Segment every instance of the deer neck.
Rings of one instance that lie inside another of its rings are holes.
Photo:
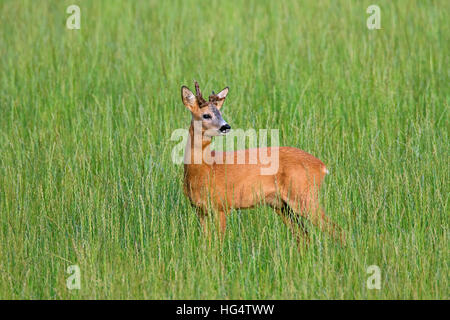
[[[204,135],[204,131],[202,128],[201,123],[197,123],[192,120],[189,130],[189,135],[187,140],[187,144],[185,150],[184,162],[188,167],[194,165],[212,165],[212,158],[210,148],[211,141],[211,137]]]

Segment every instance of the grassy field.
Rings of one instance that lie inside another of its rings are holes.
[[[139,298],[152,299],[242,299],[449,299],[449,64],[449,1],[121,1],[111,0],[28,1],[0,0],[0,299],[56,299]],[[310,225],[312,239],[309,251],[300,254],[288,229],[269,207],[231,213],[223,246],[214,235],[211,243],[203,236],[195,213],[182,193],[182,166],[173,163],[170,155],[177,142],[169,140],[174,129],[189,127],[190,115],[180,100],[180,88],[184,83],[192,88],[195,78],[206,92],[231,87],[222,115],[233,128],[280,129],[280,145],[296,146],[321,158],[330,170],[321,195],[327,214],[347,231],[348,245],[342,248]],[[67,6],[75,3],[81,7],[81,30],[66,29]],[[368,30],[366,8],[373,3],[381,7],[381,30]],[[377,264],[381,271],[381,290],[368,290],[366,267]],[[68,290],[66,286],[69,265],[78,265],[81,272],[81,290]]]

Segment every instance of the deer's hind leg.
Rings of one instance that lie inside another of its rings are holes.
[[[341,228],[338,225],[331,221],[329,217],[325,215],[324,210],[319,206],[317,196],[315,195],[306,195],[299,200],[288,200],[288,204],[292,207],[293,211],[301,215],[305,218],[309,220],[313,224],[318,227],[321,231],[326,233],[332,237],[336,241],[340,242],[341,245],[345,245],[345,234]]]
[[[295,214],[300,215],[312,222],[312,224],[320,228],[321,231],[330,235],[334,240],[339,242],[343,245],[345,245],[345,234],[341,228],[326,216],[324,210],[319,205],[319,185],[307,186],[302,189],[301,186],[291,185],[290,192],[285,193],[282,198],[289,206]]]
[[[285,201],[283,201],[279,194],[274,193],[269,195],[265,197],[265,203],[272,207],[275,211],[282,219],[285,225],[290,229],[292,234],[296,240],[299,247],[307,247],[309,244],[309,236],[306,227],[303,222],[301,217],[294,212],[288,205]]]
[[[285,202],[282,207],[274,208],[278,215],[282,218],[285,225],[289,227],[296,241],[299,248],[304,247],[306,248],[309,247],[310,240],[309,239],[309,234],[307,229],[301,217],[294,212]]]

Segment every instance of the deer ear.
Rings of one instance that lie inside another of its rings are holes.
[[[181,94],[182,100],[185,106],[192,112],[193,112],[198,109],[198,102],[196,97],[186,86],[182,86],[181,89]]]
[[[229,91],[229,89],[230,88],[226,87],[218,93],[217,94],[217,98],[218,96],[219,100],[217,104],[217,109],[220,109],[223,105],[226,97]]]

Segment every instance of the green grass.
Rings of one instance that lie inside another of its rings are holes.
[[[0,0],[0,299],[57,299],[102,298],[189,299],[307,299],[448,299],[449,233],[449,20],[450,5],[448,1],[145,1],[28,1]],[[293,238],[278,216],[267,208],[231,213],[224,246],[203,237],[195,214],[182,192],[182,166],[171,163],[171,152],[176,143],[169,138],[174,129],[189,127],[190,116],[180,100],[180,85],[192,86],[195,78],[207,93],[230,85],[230,93],[223,109],[224,117],[233,128],[280,129],[280,144],[302,148],[324,161],[330,170],[321,195],[327,214],[347,231],[349,245],[343,249],[310,225],[312,239],[309,251],[299,255]],[[75,3],[81,7],[81,30],[66,30],[66,6]],[[82,290],[66,289],[67,267],[75,263],[81,268]],[[367,290],[367,266],[378,265],[382,272],[382,290]],[[381,7],[381,30],[366,29],[367,7],[375,3]]]

